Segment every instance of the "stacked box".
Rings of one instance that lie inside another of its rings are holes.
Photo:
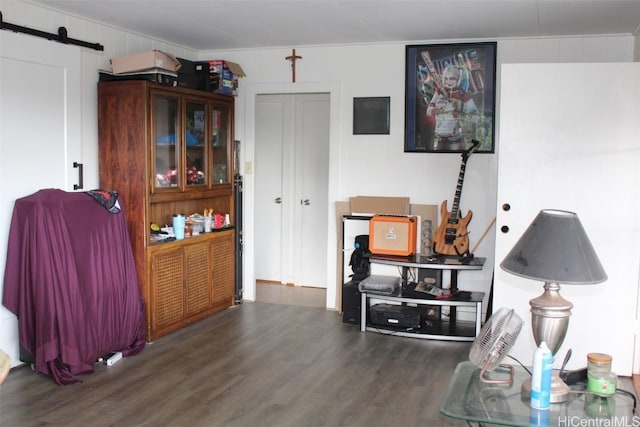
[[[137,72],[125,73],[113,73],[106,70],[99,70],[99,81],[102,82],[129,80],[144,80],[167,86],[178,86],[178,74],[169,72],[169,71],[161,69],[152,69]]]
[[[178,75],[177,84],[180,87],[184,87],[192,89],[198,89],[198,77],[196,74],[196,69],[195,62],[182,58],[177,58],[181,65],[180,69],[178,70],[177,77]]]
[[[179,69],[181,65],[177,58],[169,54],[157,50],[153,50],[135,54],[112,58],[110,60],[112,72],[116,74],[136,72],[145,70],[156,69],[161,69],[176,73]]]
[[[209,71],[209,62],[194,62],[195,70],[197,81],[197,86],[198,90],[210,91],[209,76],[210,72]]]
[[[240,65],[235,63],[223,60],[211,60],[198,63],[208,65],[208,71],[205,65],[201,71],[196,70],[196,73],[207,76],[203,90],[208,90],[217,93],[228,95],[237,95],[238,79],[246,75]]]

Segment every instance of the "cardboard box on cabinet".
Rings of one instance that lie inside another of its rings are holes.
[[[221,60],[210,60],[202,62],[208,65],[208,69],[204,68],[196,73],[206,73],[207,77],[204,89],[217,93],[228,95],[237,95],[238,79],[247,75],[246,74],[240,65],[229,61]]]
[[[153,50],[134,54],[112,58],[110,60],[112,71],[114,73],[126,73],[146,70],[151,69],[164,69],[175,73],[179,70],[181,65],[176,57],[158,50]]]

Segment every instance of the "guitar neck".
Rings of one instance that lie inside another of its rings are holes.
[[[459,204],[463,185],[466,167],[466,161],[462,161],[461,165],[458,180],[454,197],[451,210],[451,218],[457,219],[459,215]]]
[[[450,216],[449,221],[451,223],[456,223],[459,216],[459,205],[465,173],[466,168],[466,164],[470,155],[479,147],[480,143],[476,140],[472,140],[473,146],[469,149],[461,154],[461,158],[462,157],[459,175],[453,202]]]

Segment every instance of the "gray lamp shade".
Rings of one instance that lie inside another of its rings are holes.
[[[548,282],[567,284],[595,284],[607,280],[607,276],[577,215],[572,212],[557,210],[542,210],[530,225],[500,265],[502,269],[520,277]]]

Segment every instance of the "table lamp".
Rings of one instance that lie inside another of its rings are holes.
[[[606,280],[607,276],[577,215],[572,212],[557,210],[541,210],[500,265],[502,269],[517,276],[544,282],[544,293],[530,301],[533,336],[537,346],[544,340],[554,356],[562,344],[566,334],[573,304],[562,297],[559,292],[561,283],[579,285],[600,283]],[[554,373],[552,380],[551,403],[557,403],[567,401],[570,388]],[[523,393],[530,393],[530,383],[523,385]]]

